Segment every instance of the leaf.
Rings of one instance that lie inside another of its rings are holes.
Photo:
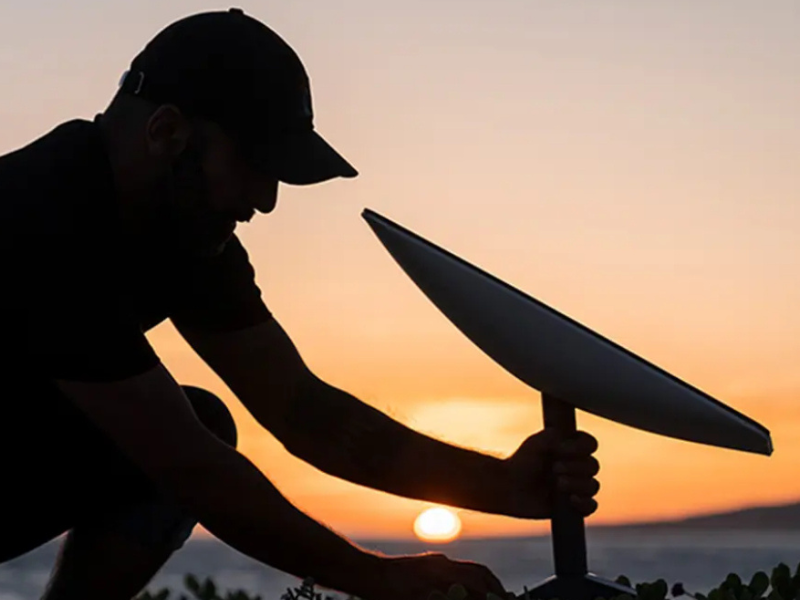
[[[686,594],[686,590],[681,582],[676,582],[671,589],[671,595],[674,597],[678,597],[682,596]]]
[[[193,592],[198,592],[200,588],[200,585],[195,575],[191,573],[187,573],[184,578],[184,583],[187,589]]]
[[[655,600],[665,600],[669,590],[667,582],[663,579],[659,579],[652,584],[652,590],[653,594],[652,598]]]
[[[780,564],[773,569],[771,581],[774,587],[776,582],[791,579],[791,573],[789,568],[786,564],[781,562]]]
[[[763,571],[758,571],[752,577],[748,587],[755,598],[761,598],[766,592],[770,584],[769,576]]]
[[[662,580],[657,581],[652,583],[644,583],[636,585],[637,598],[640,600],[665,600],[667,589],[666,582]]]
[[[771,580],[773,591],[778,593],[783,600],[791,600],[792,594],[791,572],[788,566],[784,563],[780,563],[777,567],[774,568]]]
[[[203,600],[218,600],[216,585],[211,578],[207,577],[203,583],[201,590],[201,596]]]
[[[616,578],[615,582],[618,584],[631,588],[632,586],[630,581],[626,576],[622,575],[621,575]]]
[[[730,590],[732,590],[737,597],[742,587],[742,583],[741,579],[738,575],[734,573],[730,573],[726,578],[725,582]]]

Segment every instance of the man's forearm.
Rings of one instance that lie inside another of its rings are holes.
[[[312,379],[290,404],[278,436],[289,451],[325,472],[355,483],[406,497],[498,514],[510,514],[506,501],[511,483],[503,460],[442,442],[416,432],[348,394],[332,387],[317,379]]]
[[[364,598],[374,597],[375,590],[380,590],[382,562],[381,556],[359,548],[294,507],[260,472],[249,460],[232,449],[218,447],[199,473],[195,473],[183,467],[180,474],[170,476],[172,489],[179,489],[182,503],[217,537],[248,556],[301,578],[311,577],[319,584]]]

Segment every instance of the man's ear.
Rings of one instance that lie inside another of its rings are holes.
[[[192,131],[192,124],[178,108],[173,105],[166,104],[158,107],[147,120],[145,131],[145,141],[147,150],[150,156],[157,159],[173,159],[183,152],[186,147]]]

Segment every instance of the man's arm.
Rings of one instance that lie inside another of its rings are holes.
[[[182,329],[181,334],[231,389],[260,423],[272,432],[288,451],[325,472],[358,484],[406,497],[457,506],[485,512],[517,516],[507,501],[511,487],[510,472],[503,460],[447,444],[416,432],[348,394],[321,381],[307,368],[292,342],[278,323],[273,320],[232,333],[207,333]]]
[[[93,422],[111,438],[126,455],[147,474],[165,494],[171,496],[215,535],[236,549],[262,562],[299,577],[313,577],[318,584],[368,598],[379,588],[383,561],[380,556],[363,551],[318,523],[291,505],[269,481],[243,456],[216,438],[199,421],[182,391],[163,366],[159,365],[141,375],[111,383],[94,383],[59,381],[58,385]]]

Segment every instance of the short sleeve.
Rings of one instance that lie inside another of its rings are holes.
[[[99,268],[92,256],[85,254],[62,253],[50,255],[25,277],[29,286],[25,304],[21,309],[23,315],[26,356],[35,371],[51,378],[78,381],[116,381],[140,374],[159,364],[160,360],[146,338],[134,313],[126,303],[119,283],[112,268],[105,266]]]
[[[177,285],[176,298],[170,312],[171,319],[177,327],[212,332],[231,331],[248,327],[270,320],[272,315],[263,301],[261,291],[255,280],[255,271],[250,262],[247,252],[237,237],[233,236],[219,256],[204,258],[193,258],[176,270]]]

